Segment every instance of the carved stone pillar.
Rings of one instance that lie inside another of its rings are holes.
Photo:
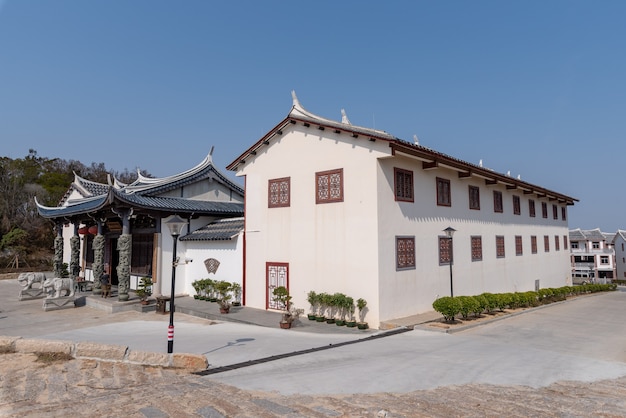
[[[104,235],[102,235],[102,223],[98,221],[98,230],[97,234],[94,238],[92,245],[94,252],[93,272],[94,276],[93,294],[100,295],[102,291],[101,289],[100,278],[103,273],[104,269],[104,261],[105,239]]]
[[[63,257],[63,223],[57,221],[56,226],[57,237],[55,237],[54,244],[54,257],[53,261],[54,277],[62,277]]]
[[[79,223],[78,222],[74,224],[74,234],[70,240],[71,256],[69,270],[71,278],[75,280],[79,274],[80,270],[80,238],[78,232]]]
[[[119,213],[122,223],[122,233],[117,242],[117,248],[119,255],[119,261],[117,266],[118,288],[118,301],[128,301],[129,299],[130,276],[132,256],[132,236],[130,233],[130,217],[132,214],[132,208]]]

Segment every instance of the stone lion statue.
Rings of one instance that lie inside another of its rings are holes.
[[[43,283],[44,292],[48,293],[47,298],[51,298],[70,297],[74,296],[75,289],[74,288],[74,280],[70,278],[49,278],[51,279],[46,279]],[[60,294],[63,292],[63,295]]]
[[[25,272],[19,274],[18,279],[18,283],[22,286],[22,290],[32,289],[32,285],[35,283],[39,283],[43,288],[43,282],[47,279],[44,273],[38,272]]]

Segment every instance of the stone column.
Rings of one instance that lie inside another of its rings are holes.
[[[132,257],[132,236],[130,233],[130,215],[132,214],[132,210],[127,210],[121,213],[120,212],[122,223],[122,233],[117,242],[117,249],[119,253],[119,261],[117,266],[118,288],[118,301],[128,301],[129,299],[130,274]]]
[[[54,277],[62,277],[63,253],[63,222],[56,222],[56,228],[57,236],[55,237],[54,244],[54,257],[53,261]]]
[[[94,251],[94,255],[93,270],[94,278],[93,295],[100,295],[102,292],[100,282],[100,278],[103,273],[104,269],[104,258],[105,242],[105,238],[102,234],[102,222],[98,221],[98,229],[97,234],[94,239],[92,245]]]
[[[80,238],[78,234],[79,221],[74,224],[74,235],[70,238],[71,256],[69,270],[70,276],[74,281],[78,277],[80,270]]]

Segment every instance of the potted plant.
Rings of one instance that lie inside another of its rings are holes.
[[[346,312],[349,318],[346,322],[346,326],[351,328],[356,327],[357,323],[357,322],[354,316],[355,309],[354,300],[352,297],[346,297]]]
[[[207,300],[211,302],[215,302],[217,301],[217,297],[215,287],[216,281],[211,279],[207,278],[205,284],[205,291],[207,296],[205,300]]]
[[[319,295],[314,292],[315,291],[310,291],[307,295],[307,300],[310,305],[310,309],[311,309],[310,313],[307,315],[309,320],[315,320],[316,318],[316,311],[317,313]]]
[[[342,293],[336,293],[335,296],[336,307],[336,311],[335,324],[338,326],[343,326],[346,324],[347,304],[347,296]]]
[[[335,322],[335,312],[337,311],[339,298],[338,297],[338,293],[333,293],[335,294],[329,295],[327,306],[326,321],[326,323],[330,324],[334,324]]]
[[[232,299],[231,290],[231,283],[227,281],[220,281],[214,282],[214,287],[215,291],[216,299],[220,306],[220,313],[229,313],[230,307],[230,300]]]
[[[235,282],[231,284],[231,291],[233,295],[233,300],[234,298],[232,305],[235,306],[241,306],[241,302],[242,286],[238,283]]]
[[[327,293],[321,293],[317,295],[318,299],[318,309],[316,317],[316,322],[325,322],[326,319],[325,314],[328,308],[331,301],[332,296]]]
[[[289,293],[288,289],[284,286],[279,286],[273,289],[273,301],[279,305],[280,305],[283,311],[280,323],[280,327],[284,329],[290,329],[292,323],[295,318],[291,310],[290,302],[292,298]]]
[[[152,295],[152,287],[153,283],[150,277],[142,277],[135,292],[139,299],[141,304],[148,305],[148,297]]]
[[[364,320],[366,313],[366,309],[367,303],[365,299],[361,298],[360,297],[357,301],[357,307],[359,311],[359,317],[360,321],[356,324],[359,329],[366,329],[368,328],[368,324]]]

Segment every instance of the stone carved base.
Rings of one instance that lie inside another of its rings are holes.
[[[72,295],[67,297],[49,298],[44,299],[43,304],[43,310],[46,311],[73,308],[75,307],[75,299]]]
[[[41,298],[44,298],[46,295],[41,288],[31,288],[29,289],[21,289],[19,295],[19,299],[20,301],[25,300],[29,300]]]

